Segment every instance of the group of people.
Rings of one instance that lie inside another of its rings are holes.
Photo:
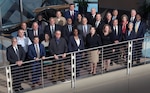
[[[123,41],[135,39],[144,37],[144,34],[146,30],[146,24],[142,20],[141,15],[137,13],[135,9],[130,10],[132,15],[128,16],[124,13],[119,19],[118,14],[119,14],[117,9],[113,10],[113,12],[107,12],[105,17],[103,19],[101,14],[96,12],[95,8],[91,8],[91,12],[84,16],[74,9],[74,4],[70,4],[70,8],[67,12],[66,10],[63,17],[61,11],[56,11],[56,17],[49,17],[49,23],[44,21],[42,15],[38,15],[37,19],[32,25],[32,30],[27,28],[27,23],[21,23],[21,29],[18,30],[18,36],[12,39],[12,45],[7,48],[7,58],[10,64],[18,64],[12,67],[13,87],[14,91],[22,90],[21,83],[22,80],[16,81],[17,76],[20,76],[22,73],[16,71],[22,69],[23,61],[31,60],[35,60],[35,62],[31,63],[32,73],[32,87],[34,88],[36,84],[41,84],[40,79],[40,75],[36,75],[41,73],[40,71],[41,63],[39,60],[49,56],[53,56],[56,61],[53,65],[52,82],[55,83],[60,80],[61,82],[65,81],[64,68],[64,62],[60,61],[66,57],[66,53],[75,51],[79,51],[84,49],[97,47],[110,44],[116,44]],[[89,62],[91,62],[91,70],[89,73],[96,75],[96,70],[97,64],[99,61],[100,50],[96,49],[89,52]],[[111,60],[111,57],[104,57],[104,68],[107,72]],[[77,70],[77,76],[81,75],[80,74],[79,69],[79,60],[82,53],[78,53],[76,58]],[[135,61],[140,62],[141,50],[139,50],[137,56],[135,54]],[[137,41],[140,47],[142,48],[142,41]],[[57,71],[61,69],[61,73]],[[106,54],[105,49],[104,50],[104,54]]]

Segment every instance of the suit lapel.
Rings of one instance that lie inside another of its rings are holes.
[[[12,56],[13,55],[15,55],[17,59],[17,55],[12,45],[11,48],[13,52]],[[19,48],[18,47],[18,49],[19,49]]]

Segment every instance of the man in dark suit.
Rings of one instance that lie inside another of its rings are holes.
[[[118,14],[118,10],[116,9],[115,8],[112,12],[112,20],[113,20],[117,19],[120,24],[120,19]]]
[[[56,24],[55,25],[55,20],[52,16],[50,19],[49,17],[49,25],[46,26],[44,31],[46,31],[43,33],[48,34],[49,34],[50,38],[54,38],[54,34],[56,30],[60,30],[61,32],[62,28],[60,25]]]
[[[79,24],[77,27],[77,28],[79,31],[79,33],[82,37],[85,43],[85,41],[86,35],[90,32],[90,28],[93,27],[89,24],[87,24],[88,21],[86,17],[83,17],[82,20],[82,24]]]
[[[93,26],[95,26],[96,16],[96,9],[94,8],[92,8],[90,13],[87,14],[86,17],[88,21],[88,25],[89,24]]]
[[[67,24],[63,27],[62,34],[62,38],[63,36],[68,44],[69,38],[73,33],[73,28],[72,19],[70,18],[67,19]]]
[[[23,90],[22,86],[21,88],[21,84],[22,82],[24,77],[23,76],[23,65],[22,67],[23,63],[23,62],[25,58],[25,52],[23,48],[19,45],[17,45],[17,40],[16,38],[12,38],[12,45],[9,46],[6,51],[7,59],[10,63],[10,64],[14,64],[15,65],[11,66],[11,72],[13,80],[13,85],[12,83],[13,89],[16,93],[17,93],[21,90]]]
[[[41,78],[41,63],[40,59],[45,59],[45,55],[46,55],[44,46],[43,45],[39,43],[39,39],[36,35],[33,40],[33,44],[30,45],[28,49],[28,56],[30,60],[34,60],[36,61],[31,63],[32,69],[32,88],[36,87],[35,86],[35,84],[41,85],[40,76]]]
[[[114,19],[113,22],[112,28],[112,32],[114,39],[114,43],[117,43],[122,41],[122,31],[121,27],[118,23],[118,19]]]
[[[32,26],[32,30],[31,30],[28,32],[28,36],[33,43],[34,36],[38,36],[40,41],[40,42],[44,40],[44,32],[43,32],[40,30],[39,29],[38,23],[37,22],[33,22]]]
[[[135,9],[131,9],[131,14],[130,15],[129,22],[135,23],[136,21],[136,15],[137,13]]]
[[[102,31],[103,27],[105,24],[102,20],[101,14],[97,14],[96,17],[95,26],[94,26],[96,29],[96,33],[100,35],[100,37],[103,32]]]
[[[69,9],[69,10],[65,12],[65,17],[66,19],[71,18],[73,22],[74,23],[77,19],[78,11],[74,10],[75,6],[74,4],[70,4]]]
[[[118,47],[122,45],[118,44],[118,43],[122,41],[122,31],[121,27],[118,23],[118,19],[114,19],[113,21],[112,30],[113,40],[116,45],[112,46],[114,47],[114,51],[113,52],[114,54],[112,58],[113,62],[118,63],[118,54],[120,53],[120,49]]]
[[[134,25],[134,30],[136,35],[136,39],[141,38],[143,38],[146,31],[146,24],[141,20],[141,16],[142,15],[138,14],[136,16],[136,21]],[[140,57],[142,57],[142,44],[143,40],[139,40],[135,41],[135,48],[138,50],[135,50],[136,54],[135,52],[136,62],[139,63],[140,61]]]
[[[28,36],[28,32],[30,31],[29,28],[28,28],[26,23],[24,22],[22,23],[21,24],[21,28],[24,32],[24,34],[27,38]]]
[[[50,48],[49,46],[50,52],[50,53],[53,57],[54,56],[55,61],[53,65],[52,78],[52,83],[57,83],[55,82],[60,81],[64,82],[65,81],[64,70],[64,64],[63,60],[66,56],[66,53],[68,50],[67,44],[64,38],[62,37],[61,36],[61,31],[57,30],[55,33],[55,38],[51,39],[50,44]],[[63,55],[60,55],[61,54]],[[58,56],[59,55],[61,56]]]
[[[48,24],[41,14],[40,14],[36,17],[38,18],[34,21],[37,21],[39,29],[41,32],[45,32],[44,31],[45,28]]]

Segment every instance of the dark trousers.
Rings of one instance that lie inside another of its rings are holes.
[[[140,58],[142,57],[142,44],[143,40],[138,40],[134,42],[135,49],[133,50],[135,50],[134,53],[134,57],[133,57],[136,62],[140,62]]]
[[[53,63],[55,64],[52,64],[52,81],[60,81],[65,79],[64,72],[64,62],[61,62],[64,60],[62,59],[63,60],[59,59],[61,60],[57,60]]]
[[[15,91],[19,89],[20,87],[21,89],[21,84],[23,81],[23,75],[24,69],[23,71],[23,66],[12,66],[11,68],[11,72],[13,83],[12,81],[13,90]]]
[[[23,63],[24,71],[24,76],[23,74],[24,78],[25,79],[27,79],[25,80],[29,79],[29,74],[31,71],[31,63],[25,63],[24,65]],[[25,61],[29,61],[27,52],[26,55]]]
[[[82,53],[77,53],[76,56],[76,74],[78,78],[80,75],[80,69],[82,66],[81,60],[82,58]]]
[[[38,83],[40,82],[41,72],[41,61],[36,61],[32,63],[31,62],[32,68],[32,73],[31,71],[32,75],[32,82],[33,84]]]

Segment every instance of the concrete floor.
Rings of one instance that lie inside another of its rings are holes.
[[[150,93],[150,72],[149,74],[150,68],[150,64],[148,64],[146,65],[139,66],[132,68],[131,69],[131,74],[129,75],[127,75],[126,71],[127,71],[126,69],[118,71],[108,73],[101,75],[91,77],[84,79],[78,79],[76,84],[76,88],[75,89],[71,89],[71,83],[61,83],[61,84],[49,87],[43,88],[36,90],[28,92],[25,93]]]

